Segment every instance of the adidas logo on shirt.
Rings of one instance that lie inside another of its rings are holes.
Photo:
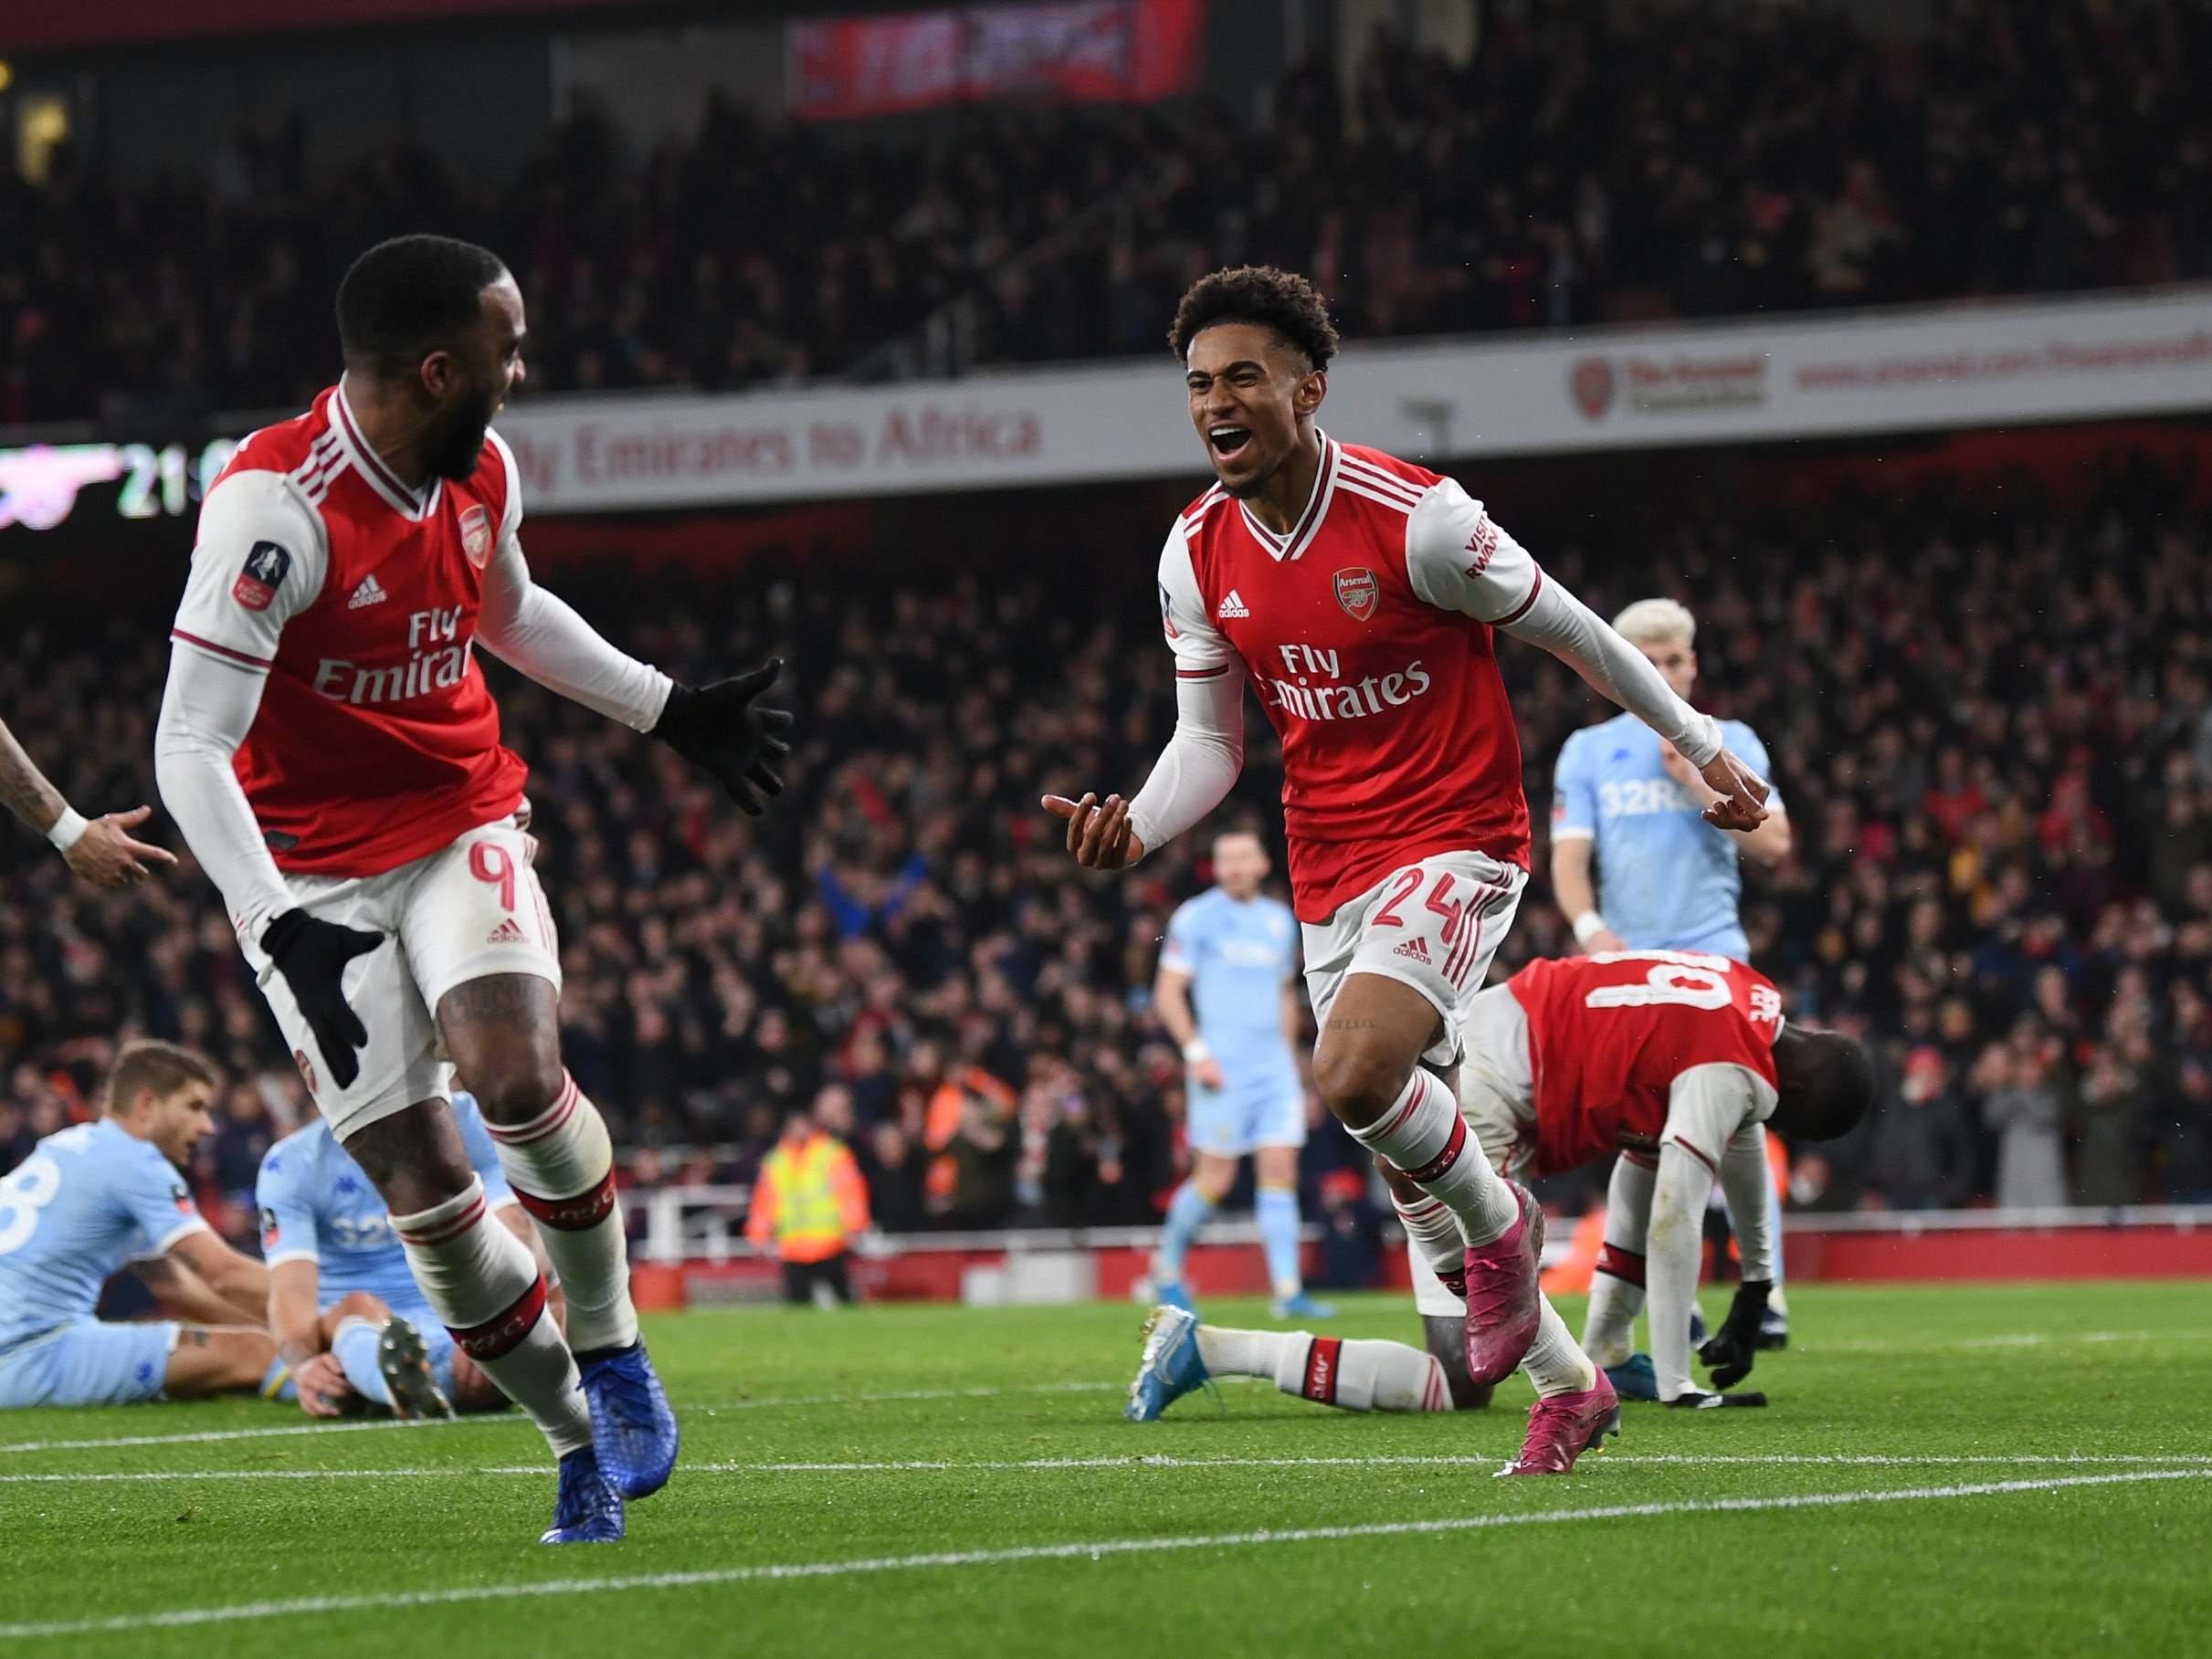
[[[1232,589],[1221,603],[1217,612],[1217,619],[1249,618],[1250,612],[1237,591]]]
[[[1418,937],[1413,937],[1394,947],[1393,953],[1419,962],[1425,965],[1433,965],[1431,957],[1423,940]]]
[[[512,918],[507,918],[488,936],[487,944],[524,944],[530,942]]]
[[[387,596],[377,582],[374,574],[371,572],[355,589],[349,602],[348,609],[356,609],[384,602]]]

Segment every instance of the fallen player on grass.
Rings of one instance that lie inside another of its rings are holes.
[[[1505,1174],[1557,1175],[1617,1149],[1604,1238],[1582,1344],[1623,1395],[1695,1409],[1764,1403],[1764,1395],[1728,1392],[1752,1372],[1775,1251],[1764,1202],[1766,1125],[1796,1139],[1831,1139],[1856,1126],[1871,1097],[1872,1072],[1863,1046],[1851,1037],[1787,1025],[1770,981],[1729,959],[1678,952],[1622,952],[1562,961],[1540,961],[1474,999],[1459,1087],[1462,1109],[1488,1157]],[[1462,1244],[1450,1214],[1384,1164],[1406,1233],[1427,1352],[1398,1343],[1208,1327],[1183,1309],[1155,1309],[1126,1415],[1152,1421],[1174,1399],[1220,1374],[1265,1378],[1284,1391],[1350,1410],[1438,1411],[1489,1403],[1464,1367]],[[1723,1325],[1698,1351],[1711,1372],[1711,1391],[1693,1386],[1689,1337],[1707,1200],[1717,1174],[1742,1224],[1743,1280]],[[1632,1322],[1649,1293],[1652,1354],[1632,1352]]]

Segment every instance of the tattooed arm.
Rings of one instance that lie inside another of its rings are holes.
[[[5,724],[0,721],[0,800],[22,823],[50,840],[77,875],[94,885],[111,888],[145,880],[148,862],[175,864],[174,854],[140,842],[127,834],[150,816],[150,807],[142,805],[129,813],[111,814],[89,822],[77,814],[26,754]]]

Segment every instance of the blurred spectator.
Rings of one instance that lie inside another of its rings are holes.
[[[2004,1208],[2039,1208],[2064,1204],[2067,1196],[2061,1146],[2061,1103],[2051,1076],[2058,1060],[2056,1043],[2030,1018],[2023,1018],[2010,1037],[1987,1048],[1971,1080],[1982,1095],[1985,1118],[1999,1142],[1996,1192],[1997,1204]]]
[[[1924,1045],[1905,1055],[1901,1076],[1888,1110],[1879,1118],[1869,1175],[1870,1184],[1891,1206],[1906,1209],[1950,1209],[1963,1204],[1972,1192],[1973,1161],[1966,1111],[1952,1082],[1943,1053]]]
[[[902,1126],[896,1119],[876,1123],[861,1155],[861,1166],[876,1223],[887,1234],[897,1234],[919,1232],[925,1224],[922,1174],[912,1144]]]

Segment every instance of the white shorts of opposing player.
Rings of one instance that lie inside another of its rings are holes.
[[[1408,985],[1433,1004],[1442,1022],[1442,1033],[1421,1061],[1439,1072],[1459,1059],[1461,1030],[1471,1000],[1483,987],[1490,962],[1512,925],[1527,877],[1526,872],[1475,851],[1440,853],[1397,869],[1339,909],[1327,922],[1302,924],[1306,984],[1317,1022],[1324,1021],[1347,975],[1374,973]]]
[[[353,1085],[339,1088],[285,980],[257,948],[248,957],[322,1115],[339,1140],[420,1100],[446,1097],[441,1045],[434,1017],[439,999],[458,984],[491,974],[529,974],[562,986],[557,936],[542,887],[531,866],[529,839],[511,818],[470,830],[446,848],[379,875],[363,877],[289,877],[286,884],[302,909],[320,919],[384,934],[387,942],[346,965],[342,989],[369,1033]]]

